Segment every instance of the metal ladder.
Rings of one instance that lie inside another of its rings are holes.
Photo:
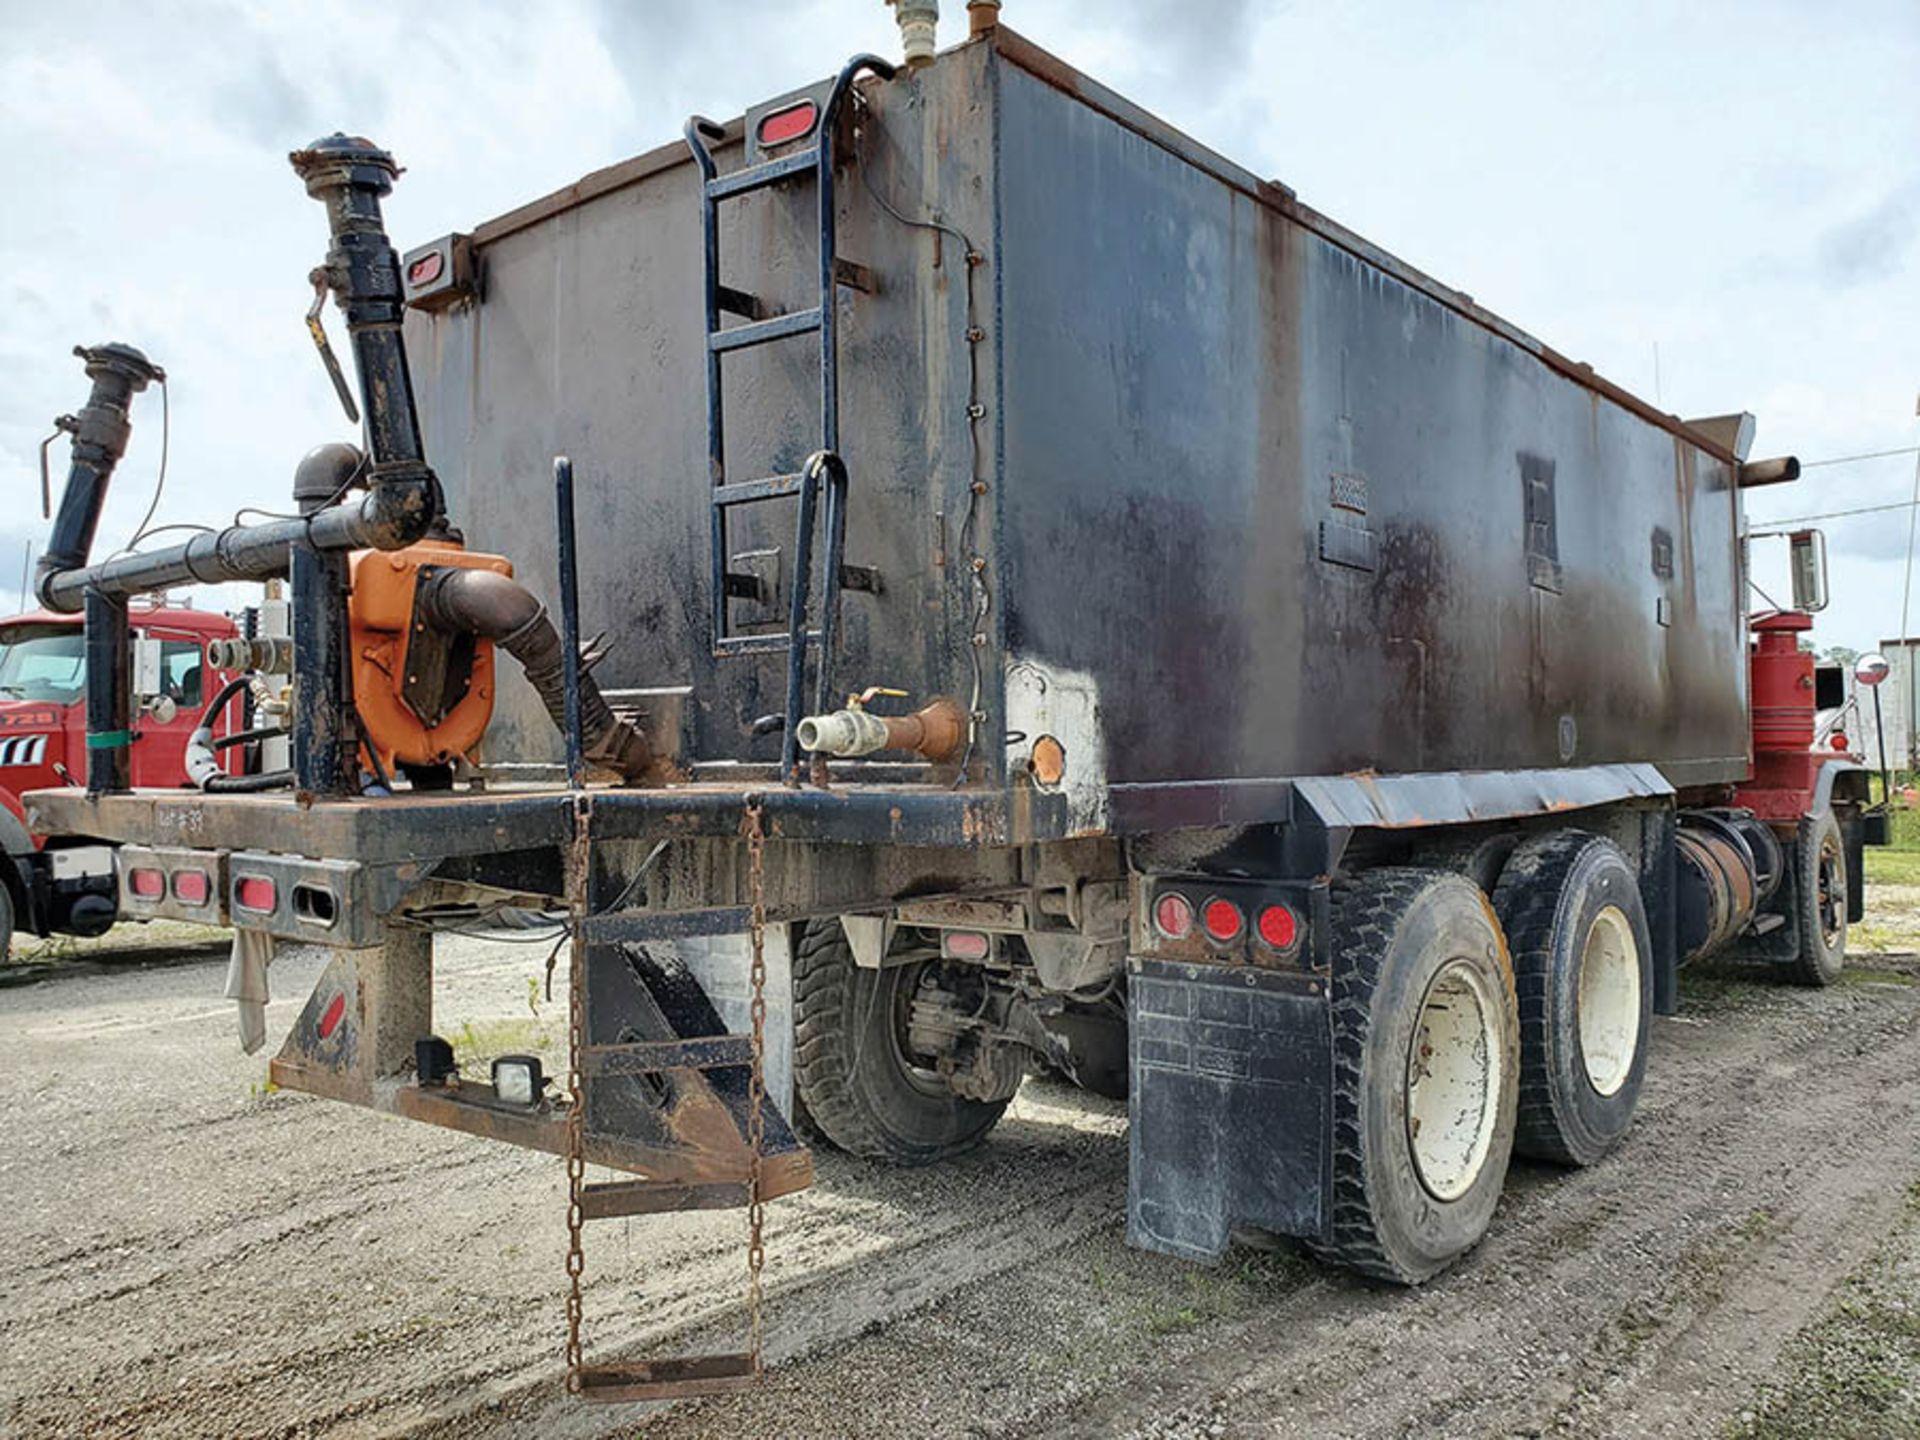
[[[615,897],[593,902],[593,794],[586,788],[581,715],[579,595],[571,461],[558,456],[554,463],[563,655],[564,722],[572,836],[566,855],[569,967],[567,1104],[564,1131],[568,1192],[566,1373],[569,1390],[592,1402],[633,1402],[732,1392],[753,1384],[763,1371],[762,1273],[764,1202],[810,1184],[812,1161],[765,1089],[765,832],[759,796],[747,795],[741,831],[748,861],[748,906],[693,917],[626,907],[638,875]],[[587,1221],[727,1207],[748,1211],[748,1346],[741,1351],[587,1364],[583,1344],[584,1227]],[[689,934],[728,933],[745,928],[750,946],[749,1031],[730,1034],[703,986],[680,956],[649,950],[643,942]],[[596,1145],[600,1159],[637,1173],[635,1178],[593,1183],[585,1178],[589,1148]]]
[[[890,81],[895,67],[877,56],[861,53],[842,66],[817,119],[810,145],[721,176],[706,143],[724,139],[724,128],[698,115],[686,122],[685,139],[701,174],[708,453],[711,490],[711,559],[713,650],[719,656],[786,652],[788,658],[781,765],[782,779],[795,778],[808,644],[818,644],[815,710],[829,710],[839,597],[848,577],[843,562],[848,475],[838,449],[837,298],[840,285],[864,286],[864,272],[840,259],[835,252],[834,135],[841,107],[862,71]],[[820,443],[799,472],[731,482],[727,478],[722,363],[727,354],[812,332],[819,334]],[[758,297],[725,284],[720,275],[719,231],[721,203],[811,173],[816,177],[819,222],[819,300],[813,307],[769,316]],[[797,495],[794,565],[786,633],[735,636],[728,630],[728,602],[755,584],[753,577],[731,575],[727,568],[727,516],[734,507]],[[817,632],[807,627],[816,510],[824,492],[824,583]],[[722,313],[738,316],[749,323],[722,328]]]

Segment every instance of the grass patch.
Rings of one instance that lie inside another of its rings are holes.
[[[1910,987],[1918,983],[1913,975],[1900,971],[1856,965],[1850,961],[1839,977],[1839,984],[1889,984]],[[1852,937],[1850,932],[1849,943],[1851,948]]]
[[[505,1054],[532,1054],[544,1057],[555,1052],[559,1038],[546,1022],[536,1018],[521,1019],[501,1019],[462,1023],[451,1041],[456,1062],[462,1071],[471,1076],[483,1075],[494,1057]]]
[[[1867,881],[1873,884],[1920,886],[1920,849],[1870,846],[1864,850],[1864,868]]]

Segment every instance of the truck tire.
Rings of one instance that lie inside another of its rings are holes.
[[[1792,857],[1795,891],[1793,920],[1799,941],[1789,974],[1799,983],[1815,988],[1834,984],[1843,969],[1848,925],[1848,870],[1845,844],[1840,826],[1831,809],[1801,820]]]
[[[793,967],[795,1037],[794,1086],[809,1128],[849,1154],[904,1165],[926,1165],[962,1152],[978,1143],[1003,1114],[1010,1100],[983,1102],[961,1097],[938,1075],[914,1065],[904,1050],[902,1008],[922,972],[922,964],[908,963],[871,969],[858,966],[837,918],[808,923],[797,944]]]
[[[1508,860],[1493,899],[1508,940],[1519,1000],[1521,1061],[1516,1147],[1519,1154],[1575,1166],[1593,1165],[1622,1138],[1631,1124],[1645,1070],[1653,984],[1651,939],[1635,867],[1612,841],[1570,829],[1527,841]]]
[[[1382,867],[1335,888],[1332,912],[1333,1169],[1332,1210],[1326,1239],[1312,1245],[1324,1257],[1383,1280],[1411,1286],[1438,1273],[1483,1238],[1501,1193],[1513,1143],[1519,1047],[1513,979],[1497,919],[1484,892],[1462,876],[1435,870]]]
[[[5,879],[0,879],[0,964],[10,958],[12,940],[15,923],[15,911],[11,888]]]

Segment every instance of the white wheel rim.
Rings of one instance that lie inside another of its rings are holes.
[[[1577,1001],[1578,1031],[1588,1082],[1599,1095],[1612,1096],[1624,1085],[1636,1059],[1641,1003],[1640,957],[1631,925],[1619,907],[1608,905],[1596,915],[1582,948]]]
[[[1429,986],[1414,1030],[1408,1062],[1406,1096],[1410,1147],[1421,1182],[1436,1199],[1449,1202],[1468,1192],[1483,1170],[1496,1134],[1503,1059],[1496,1005],[1480,970],[1468,962],[1456,959],[1440,969]]]

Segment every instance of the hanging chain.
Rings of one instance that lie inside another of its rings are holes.
[[[748,1194],[749,1347],[756,1376],[761,1373],[764,1331],[762,1270],[764,1262],[762,1184],[765,1094],[764,1045],[766,1013],[764,936],[766,923],[763,813],[757,797],[748,800],[741,824],[748,846],[750,906],[750,983],[751,1057],[748,1116],[749,1171]]]
[[[574,808],[574,832],[567,859],[567,880],[570,916],[570,958],[568,1012],[569,1048],[568,1084],[570,1095],[566,1129],[567,1211],[568,1247],[565,1265],[569,1288],[566,1303],[566,1363],[568,1391],[578,1393],[582,1378],[582,1278],[584,1263],[581,1234],[583,1222],[582,1199],[585,1177],[583,1052],[585,1041],[586,938],[585,929],[589,867],[591,800],[586,793],[577,793]]]

